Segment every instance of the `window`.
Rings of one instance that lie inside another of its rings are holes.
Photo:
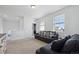
[[[45,30],[45,26],[44,22],[41,22],[40,25],[40,31],[44,31]]]
[[[63,30],[64,32],[64,15],[58,15],[54,17],[54,22],[53,20],[54,24],[53,22],[54,26],[54,29],[57,30]]]

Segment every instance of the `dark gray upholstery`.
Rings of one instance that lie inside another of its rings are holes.
[[[51,49],[56,51],[61,52],[62,49],[66,41],[72,37],[69,35],[65,37],[65,38],[60,40],[56,40],[52,42]]]
[[[67,40],[63,48],[62,52],[65,53],[79,53],[79,35],[78,34],[74,34],[76,35],[73,35],[71,39]]]
[[[51,53],[55,54],[59,54],[58,53],[57,51],[52,51],[51,49],[51,45],[53,43],[48,44],[45,46],[41,48],[36,51],[37,54],[53,54]]]
[[[67,38],[66,36],[66,38],[62,40],[54,41],[51,43],[45,46],[40,48],[41,49],[36,50],[36,53],[39,54],[79,54],[79,35],[77,34],[75,34],[70,37],[72,38]]]
[[[43,41],[47,43],[50,43],[54,40],[58,40],[58,35],[59,37],[58,33],[51,31],[41,31],[40,33],[36,33],[35,35],[35,39],[37,39]]]

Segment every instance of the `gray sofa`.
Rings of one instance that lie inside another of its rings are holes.
[[[56,40],[51,43],[47,44],[47,45],[40,48],[36,50],[36,54],[79,54],[79,34],[73,34],[75,35],[65,37],[64,39],[60,40]]]
[[[51,31],[40,31],[40,33],[36,33],[35,35],[35,39],[37,39],[43,41],[47,43],[50,43],[54,40],[58,40],[58,35],[59,37],[58,33]]]

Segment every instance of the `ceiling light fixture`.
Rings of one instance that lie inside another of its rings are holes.
[[[31,8],[35,8],[36,6],[35,5],[31,5]]]

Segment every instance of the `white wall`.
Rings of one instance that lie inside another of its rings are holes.
[[[46,16],[42,18],[36,20],[36,28],[37,30],[35,31],[39,32],[40,30],[39,31],[40,23],[43,22],[45,23],[45,31],[52,31],[53,29],[53,19],[52,15],[47,15],[49,16]]]
[[[32,30],[33,26],[32,23],[33,25],[33,19],[30,19],[26,17],[24,19],[24,30],[27,38],[32,38],[33,36],[33,28]]]
[[[65,29],[65,33],[68,34],[77,34],[75,33],[79,34],[79,6],[71,6],[73,7],[68,7],[70,8],[66,9],[66,16]]]
[[[17,20],[13,19],[15,20],[9,19],[11,20],[7,19],[9,20],[5,19],[3,19],[2,22],[3,27],[3,31],[4,33],[8,33],[10,36],[9,35],[9,40],[11,40],[22,39],[26,38],[27,35],[26,34],[24,30],[24,23],[23,19],[18,19],[20,20],[15,19]]]
[[[64,32],[67,36],[69,34],[73,34],[78,33],[79,35],[79,6],[70,6],[72,7],[67,7],[55,12],[45,16],[46,17],[41,17],[40,19],[36,20],[36,25],[37,23],[36,29],[37,27],[37,32],[39,32],[39,26],[41,22],[45,22],[45,30],[48,31],[52,31],[53,29],[53,17],[56,15],[64,13],[65,15],[65,31]],[[24,34],[20,36],[22,36],[31,38],[33,35],[32,27],[33,19],[27,18],[29,17],[24,16],[24,25],[23,23],[24,31],[22,32],[17,33],[20,34]],[[2,20],[0,17],[0,32],[3,32],[2,23],[1,19]],[[8,26],[8,25],[7,24],[7,26]],[[6,31],[5,30],[5,32],[6,32]],[[19,37],[19,36],[18,35],[18,37]]]
[[[53,31],[53,18],[51,14],[50,16],[46,17],[45,22],[45,30],[48,31]]]
[[[0,19],[0,33],[5,33],[9,31],[10,29],[12,32],[12,34],[10,38],[8,39],[13,40],[18,39],[31,38],[33,37],[33,32],[32,25],[33,27],[32,23],[33,25],[33,19],[29,19],[28,17],[24,17],[24,19],[18,19],[22,21],[17,21],[17,18],[16,20],[14,19],[15,20],[9,19],[11,20],[7,19]]]
[[[3,20],[3,32],[5,33],[9,31],[9,30],[14,31],[18,31],[19,29],[19,22],[18,21],[8,20]]]
[[[50,29],[50,31],[53,30],[53,17],[60,14],[64,14],[65,16],[65,29],[64,34],[66,35],[73,34],[77,34],[78,33],[79,35],[79,6],[71,6],[64,8],[60,10],[48,15],[37,20],[36,21],[37,27],[36,25],[38,33],[39,31],[39,25],[37,25],[41,22],[39,22],[40,20],[43,21],[44,19],[45,23],[45,30],[49,31]]]
[[[3,33],[3,27],[2,22],[2,18],[0,18],[0,33]]]

